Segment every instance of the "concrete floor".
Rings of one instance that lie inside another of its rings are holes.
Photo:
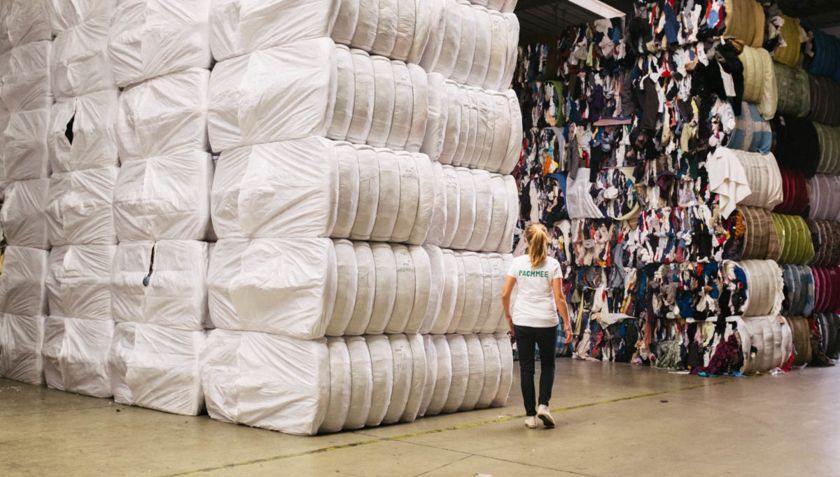
[[[229,475],[466,476],[489,474],[496,476],[730,475],[747,476],[801,475],[840,475],[840,369],[808,369],[777,377],[702,379],[624,365],[560,360],[552,406],[559,424],[556,430],[525,430],[516,386],[509,407],[422,419],[415,423],[312,438],[296,437],[212,421],[208,417],[191,418],[117,405],[111,402],[0,380],[0,472],[1,476],[178,475],[225,476]]]

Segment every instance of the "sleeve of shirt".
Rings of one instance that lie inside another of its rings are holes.
[[[506,275],[511,277],[516,278],[517,274],[516,267],[516,262],[512,260],[510,267],[509,267]]]
[[[555,260],[553,260],[552,262],[551,273],[550,271],[551,280],[558,279],[562,279],[562,274],[560,264]]]

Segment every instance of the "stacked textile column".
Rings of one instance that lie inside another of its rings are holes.
[[[0,4],[0,187],[5,195],[0,220],[7,244],[0,279],[0,377],[33,384],[43,384],[43,365],[42,348],[45,318],[47,314],[46,283],[49,244],[45,212],[49,186],[49,157],[47,147],[50,112],[53,100],[50,72],[50,59],[52,52],[52,33],[43,0],[12,0]]]
[[[213,177],[213,160],[207,142],[207,92],[212,58],[209,49],[209,0],[118,0],[110,32],[108,51],[116,84],[122,88],[117,117],[117,142],[121,164],[114,197],[114,220],[119,241],[110,277],[112,309],[117,324],[109,357],[112,390],[116,402],[187,415],[199,414],[204,408],[199,369],[199,355],[204,345],[207,313],[206,273],[213,235],[209,212],[209,190]]]
[[[476,202],[489,205],[480,212],[484,230],[472,245],[474,250],[510,251],[510,216],[516,217],[516,202],[502,177],[465,169],[447,171],[433,160],[445,144],[447,89],[462,88],[418,66],[428,50],[442,51],[441,25],[490,12],[443,0],[363,2],[268,2],[257,10],[243,8],[236,2],[217,2],[211,14],[211,46],[217,62],[210,82],[209,133],[212,150],[221,152],[211,198],[211,211],[219,241],[212,254],[208,277],[211,320],[215,326],[202,359],[202,376],[209,414],[214,418],[298,434],[335,431],[412,420],[423,415],[504,404],[510,388],[512,362],[508,338],[495,335],[502,317],[497,300],[504,268],[502,255],[453,252],[442,248],[445,229],[469,247],[477,222]],[[462,107],[473,114],[472,148],[482,132],[488,161],[494,137],[478,127],[479,111],[493,107],[504,116],[493,158],[500,165],[508,156],[516,126],[507,96],[482,90],[458,90],[470,98]],[[496,44],[495,71],[494,87],[501,83],[511,42],[506,33]],[[466,309],[468,290],[473,321],[460,328],[451,318],[458,303]],[[446,54],[457,58],[461,37],[452,33]],[[511,32],[507,18],[495,13],[498,33]],[[469,73],[474,62],[465,59],[461,66]],[[486,75],[476,74],[475,84],[483,85]],[[488,53],[493,42],[483,41]],[[464,219],[457,213],[464,203]]]

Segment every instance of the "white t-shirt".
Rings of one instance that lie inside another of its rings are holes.
[[[516,299],[513,305],[512,318],[514,325],[541,328],[553,327],[559,324],[551,283],[553,279],[562,278],[559,262],[555,258],[547,257],[542,265],[536,268],[531,267],[530,258],[527,254],[515,258],[512,262],[507,274],[516,279]]]

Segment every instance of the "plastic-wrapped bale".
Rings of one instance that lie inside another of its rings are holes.
[[[411,127],[411,121],[413,114],[413,88],[410,74],[407,65],[401,61],[391,61],[392,70],[394,85],[394,106],[390,130],[384,145],[390,149],[401,150],[405,149]]]
[[[345,335],[346,330],[352,319],[357,297],[359,282],[359,268],[353,243],[347,240],[335,240],[334,245],[336,257],[337,283],[341,285],[337,287],[333,309],[325,334],[334,337]]]
[[[394,370],[393,355],[388,337],[383,335],[369,336],[365,338],[371,358],[372,382],[371,406],[365,423],[365,427],[374,427],[380,425],[385,417],[390,403],[393,390]]]
[[[338,207],[335,224],[332,231],[332,236],[338,238],[349,238],[354,224],[359,205],[360,189],[360,167],[357,150],[347,142],[338,142],[335,149],[338,171]]]
[[[810,263],[814,256],[814,249],[810,230],[805,220],[798,216],[776,214],[772,214],[773,220],[779,242],[779,253],[778,257],[770,257],[776,259],[779,263],[786,264],[795,264],[804,265]]]
[[[301,340],[264,333],[243,332],[218,329],[211,332],[201,355],[201,381],[208,413],[214,419],[293,434],[311,435],[317,432],[326,415],[330,398],[330,356],[325,340]]]
[[[43,178],[47,177],[49,164],[47,146],[47,137],[50,113],[48,109],[43,110],[25,111],[7,114],[0,113],[0,168],[0,179],[9,180],[25,180]]]
[[[213,174],[213,164],[210,154],[199,151],[193,151],[139,160],[124,162],[120,168],[114,196],[114,221],[117,235],[120,240],[130,241],[141,240],[203,240],[213,236],[210,221],[210,191]]]
[[[744,329],[742,332],[742,340],[744,330],[749,336],[749,346],[744,346],[745,354],[744,374],[765,373],[782,366],[789,360],[793,351],[793,336],[791,328],[782,316],[760,316],[743,318]]]
[[[447,201],[447,188],[446,177],[441,163],[432,162],[432,175],[434,179],[433,186],[434,199],[432,205],[432,216],[425,243],[436,246],[442,246],[446,233],[446,228],[448,220]]]
[[[794,68],[777,63],[774,63],[777,90],[783,93],[778,96],[778,112],[784,114],[789,114],[796,117],[803,118],[809,114],[811,106],[810,93],[810,83],[808,75],[805,71],[800,68]]]
[[[376,209],[376,215],[370,237],[374,241],[388,241],[393,234],[397,219],[401,197],[401,188],[400,165],[399,160],[392,151],[385,149],[378,149],[377,153],[379,176],[379,184],[378,203]]]
[[[314,339],[323,337],[333,310],[337,284],[336,258],[333,241],[321,238],[295,238],[291,239],[229,239],[218,241],[212,252],[208,274],[209,305],[210,317],[216,327],[231,330],[245,330],[279,334],[301,339]]]
[[[108,41],[108,50],[115,82],[120,87],[192,68],[204,68],[209,69],[211,65],[209,15],[211,0],[120,0],[115,11]]]
[[[485,284],[484,275],[484,261],[482,255],[472,252],[463,252],[460,257],[464,267],[464,281],[459,284],[459,289],[464,289],[463,299],[456,307],[456,313],[450,326],[449,333],[455,332],[461,334],[467,334],[475,332],[484,323],[477,321],[486,317],[481,315],[481,310]]]
[[[49,240],[53,247],[71,244],[116,244],[117,232],[113,209],[115,197],[126,198],[116,191],[120,169],[116,167],[103,168],[53,174],[50,181],[49,198],[46,210],[48,221]],[[160,178],[148,178],[152,182]],[[124,190],[128,195],[133,191]],[[129,171],[129,166],[124,166]]]
[[[208,129],[212,150],[219,152],[242,146],[315,136],[325,136],[331,123],[337,89],[336,47],[330,38],[321,38],[258,51],[218,63],[213,70],[209,88],[209,106]]]
[[[426,154],[435,161],[439,159],[442,150],[445,144],[445,140],[448,126],[448,115],[450,104],[448,100],[446,82],[442,75],[435,73],[427,74],[428,95],[427,100],[428,106],[427,119],[427,123],[420,151]]]
[[[833,313],[818,313],[808,322],[817,339],[813,342],[816,346],[813,349],[813,363],[820,365],[833,365],[840,355],[840,315]]]
[[[45,210],[48,201],[49,179],[32,179],[34,180],[12,182],[5,190],[5,195],[0,213],[0,221],[6,240],[10,245],[24,247],[43,249],[49,248],[49,243],[47,231],[47,221]]]
[[[820,160],[817,169],[817,173],[836,175],[840,174],[840,127],[832,127],[814,123],[819,140],[820,150]]]
[[[206,242],[182,240],[123,242],[117,246],[110,278],[111,305],[116,323],[129,322],[163,326],[171,329],[189,331],[203,330],[209,323],[206,280],[210,247]]]
[[[405,320],[391,320],[385,332],[414,334],[419,332],[425,320],[432,289],[431,279],[432,279],[431,263],[429,255],[422,246],[411,246],[407,248],[408,254],[406,264],[410,261],[410,267],[406,267],[406,271],[398,270],[398,280],[402,274],[407,275],[405,282],[414,286],[408,286],[404,299],[402,293],[398,293],[398,300],[395,304],[395,310],[406,308]],[[398,292],[403,288],[398,282]],[[411,306],[406,306],[409,301]]]
[[[445,118],[441,133],[441,143],[437,155],[437,160],[443,165],[452,165],[461,142],[466,140],[468,132],[468,110],[466,110],[467,93],[463,93],[460,87],[453,82],[447,80],[444,84],[444,93],[438,93],[443,96],[442,101],[442,114]]]
[[[452,374],[451,381],[448,394],[442,409],[442,413],[452,413],[458,411],[461,407],[465,400],[470,378],[469,351],[464,336],[458,334],[446,336],[450,352],[450,358]]]
[[[53,100],[51,87],[50,62],[52,51],[52,43],[48,41],[40,41],[18,46],[0,55],[0,68],[3,83],[0,87],[0,112],[7,114],[26,111],[46,110],[50,108]],[[4,17],[3,26],[9,18]]]
[[[460,42],[462,19],[460,12],[460,5],[456,2],[446,1],[441,13],[441,22],[434,28],[430,37],[429,44],[424,52],[420,62],[421,67],[428,72],[438,73],[447,78],[451,77],[457,59]]]
[[[489,234],[494,211],[493,202],[493,197],[491,187],[491,177],[488,172],[481,170],[472,170],[473,175],[475,190],[476,212],[475,225],[468,242],[465,248],[474,251],[478,251],[483,248]],[[507,209],[502,214],[507,219]]]
[[[431,337],[432,344],[434,348],[434,353],[435,361],[430,364],[435,368],[435,383],[429,403],[426,407],[424,416],[432,416],[440,414],[442,412],[450,394],[450,390],[452,383],[453,363],[451,358],[449,344],[446,336],[440,335],[436,335]]]
[[[330,384],[329,389],[329,401],[324,419],[317,433],[332,433],[341,431],[347,419],[351,402],[352,386],[352,373],[350,356],[347,344],[342,337],[334,337],[327,340],[327,345],[329,353]]]
[[[784,300],[782,306],[782,312],[786,315],[810,316],[813,310],[815,298],[814,278],[810,268],[806,266],[794,265],[783,265],[784,294]]]
[[[45,14],[46,0],[9,0],[0,4],[0,17],[4,19],[0,24],[0,52],[4,52],[16,46],[41,40],[49,40],[52,36],[52,31],[48,16]]]
[[[111,60],[108,53],[109,31],[114,12],[115,2],[102,2],[79,22],[58,33],[54,39],[51,61],[51,76],[53,93],[58,98],[76,97],[103,90],[112,89],[114,85]]]
[[[391,63],[387,58],[380,56],[371,56],[371,62],[373,67],[374,93],[372,123],[365,142],[374,147],[385,147],[393,123],[395,109],[396,91],[396,86],[393,69]]]
[[[371,362],[371,357],[366,340],[362,337],[351,337],[346,339],[350,362],[350,378],[351,382],[350,403],[342,428],[346,430],[356,430],[364,427],[372,406],[373,384],[373,372]]]
[[[111,294],[109,287],[112,266],[117,247],[113,245],[72,245],[53,248],[49,256],[49,267],[46,281],[47,293],[50,314],[54,316],[88,320],[113,321]]]
[[[423,247],[429,260],[428,300],[425,304],[425,308],[418,332],[424,334],[429,334],[437,321],[441,312],[446,279],[445,275],[446,271],[445,258],[443,250],[436,246],[432,245],[424,245]],[[415,302],[419,298],[415,296]]]
[[[499,329],[503,322],[507,326],[501,301],[499,298],[502,294],[505,276],[507,272],[507,265],[504,258],[499,254],[490,254],[482,256],[483,261],[482,265],[484,282],[480,318],[476,328],[476,332],[483,333],[494,333]]]
[[[118,155],[116,139],[116,125],[119,106],[117,89],[109,89],[79,97],[59,99],[52,107],[48,141],[51,168],[54,173],[118,166]]]
[[[817,266],[828,267],[840,265],[840,241],[835,239],[840,236],[840,222],[835,221],[817,220],[807,220],[810,231],[815,251],[814,259],[810,265]]]
[[[108,355],[114,332],[114,323],[110,321],[79,319],[65,317],[51,316],[46,318],[43,347],[45,380],[48,387],[64,391],[104,398],[112,396]]]
[[[0,377],[35,385],[43,384],[43,362],[42,347],[44,339],[44,316],[24,316],[2,313],[0,317]]]
[[[491,403],[491,407],[504,407],[508,400],[513,381],[513,353],[510,338],[504,334],[496,334],[496,340],[498,345],[501,364],[501,377],[499,387],[496,395]]]
[[[795,366],[803,366],[811,363],[813,355],[813,350],[811,342],[811,329],[807,318],[800,316],[786,316],[785,318],[791,330],[793,337],[793,346],[795,354],[795,358],[793,364]]]
[[[443,290],[441,296],[440,310],[432,324],[430,329],[430,333],[439,334],[443,334],[447,332],[452,322],[457,304],[459,293],[459,289],[462,285],[459,279],[459,263],[461,263],[455,253],[450,250],[442,249],[443,259],[443,265],[442,282]]]
[[[426,377],[425,382],[420,400],[417,417],[424,417],[426,414],[434,394],[437,378],[437,355],[435,345],[431,335],[425,335],[421,337],[425,354],[426,366]]]
[[[184,71],[152,79],[124,89],[120,96],[120,103],[117,121],[117,132],[120,160],[124,163],[129,160],[149,158],[172,154],[181,154],[194,151],[203,151],[207,149],[207,102],[210,73],[207,69],[193,68]],[[227,94],[233,97],[232,88]]]
[[[134,323],[124,323],[116,325],[108,361],[111,378],[111,388],[116,403],[137,406],[183,415],[199,415],[204,409],[204,400],[201,384],[199,357],[205,343],[205,332],[176,330],[154,325]]]
[[[734,151],[744,170],[751,193],[738,203],[742,205],[761,207],[772,209],[783,201],[783,195],[781,174],[773,154],[762,154],[739,151]]]
[[[373,63],[369,53],[354,48],[351,52],[351,57],[353,64],[353,106],[351,120],[346,136],[347,140],[354,143],[365,144],[373,124],[373,119],[376,83]],[[339,83],[337,87],[337,97],[349,94],[348,84]],[[338,92],[338,88],[342,88],[342,92]],[[337,74],[342,73],[337,68]]]
[[[840,83],[829,78],[813,76],[810,76],[810,111],[808,118],[817,123],[825,124],[831,126],[840,126]]]
[[[388,335],[392,355],[393,379],[390,401],[381,424],[394,424],[400,420],[406,408],[410,393],[413,391],[412,386],[413,359],[410,345],[406,336],[401,334]]]
[[[372,54],[380,55],[389,58],[396,43],[397,31],[397,27],[399,20],[399,0],[378,0],[379,11],[377,21],[376,34],[370,49]]]
[[[477,41],[477,30],[479,26],[476,20],[475,9],[470,5],[466,3],[459,3],[458,13],[461,18],[461,32],[458,41],[458,52],[451,76],[454,81],[461,84],[465,84],[469,78],[471,68],[480,63],[480,59],[476,63],[476,58],[477,50],[479,45]]]
[[[451,214],[458,217],[458,225],[454,232],[452,240],[449,246],[454,249],[465,249],[467,246],[475,228],[477,211],[475,180],[471,171],[465,168],[456,168],[453,172],[458,182],[459,198],[458,210],[446,203],[449,208],[447,215]]]
[[[364,334],[367,329],[371,319],[376,296],[376,261],[371,246],[365,242],[354,242],[353,247],[355,256],[356,288],[352,290],[344,287],[344,282],[337,291],[336,306],[338,310],[334,310],[330,325],[339,319],[337,313],[342,313],[342,305],[350,301],[349,291],[353,291],[353,307],[349,320],[342,334],[355,336]],[[337,253],[339,279],[342,279],[348,264],[343,262],[344,253],[337,249]]]
[[[463,401],[459,409],[462,411],[469,411],[475,409],[482,395],[485,378],[484,374],[485,370],[484,353],[481,342],[478,335],[472,334],[463,336],[467,347],[468,359],[468,377],[467,386]]]
[[[219,238],[250,237],[329,237],[336,221],[339,190],[339,165],[336,155],[336,143],[318,136],[303,139],[241,147],[222,153],[215,173],[210,201],[215,231]],[[307,159],[317,156],[318,162]]]
[[[423,398],[430,381],[430,374],[428,368],[428,361],[425,342],[423,336],[419,334],[407,335],[408,344],[411,356],[411,363],[407,365],[411,368],[411,378],[408,382],[408,397],[402,414],[399,418],[400,422],[414,422],[419,415]]]
[[[814,312],[821,313],[825,313],[834,312],[840,309],[840,267],[833,267],[829,268],[821,267],[811,267],[812,272],[814,279],[815,293]]]
[[[809,180],[809,194],[810,210],[808,215],[810,219],[820,219],[825,220],[840,221],[840,209],[836,204],[840,203],[840,176],[817,175]]]
[[[97,15],[104,10],[112,11],[115,3],[113,0],[79,0],[72,2],[68,2],[60,0],[45,0],[46,7],[49,20],[52,26],[53,33],[58,33],[72,28]]]
[[[745,260],[737,264],[746,275],[747,299],[743,312],[744,316],[759,316],[774,315],[780,312],[784,296],[783,292],[784,282],[782,276],[782,271],[777,263],[772,260]]]
[[[31,317],[45,315],[47,311],[46,288],[46,279],[48,267],[48,252],[43,250],[23,247],[10,246],[5,249],[2,274],[0,274],[0,312],[14,315]]]
[[[336,95],[332,117],[332,121],[327,132],[327,137],[334,140],[340,141],[344,141],[347,137],[353,118],[355,95],[355,74],[353,60],[353,55],[347,47],[343,45],[337,45],[336,50],[337,80]]]

